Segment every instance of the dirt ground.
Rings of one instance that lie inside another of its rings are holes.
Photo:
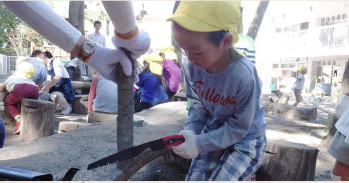
[[[266,114],[265,118],[267,122],[267,138],[287,141],[292,142],[302,143],[319,149],[319,153],[317,159],[315,178],[316,181],[326,181],[331,180],[330,173],[335,161],[326,151],[326,146],[323,142],[326,136],[328,130],[327,123],[327,118],[329,114],[334,112],[335,103],[330,101],[317,102],[309,99],[309,96],[304,96],[305,101],[298,106],[303,107],[307,107],[314,106],[318,108],[318,116],[316,121],[311,122],[300,120],[287,120],[276,115]],[[130,180],[164,180],[163,178],[167,176],[166,180],[184,180],[185,173],[180,170],[173,169],[173,167],[169,168],[172,165],[165,165],[160,162],[162,161],[154,161],[141,171],[133,176]],[[19,139],[19,136],[11,133],[14,127],[13,125],[7,125],[6,128],[7,134],[5,142],[4,149],[0,150],[0,154],[8,148],[22,144]],[[59,121],[77,121],[84,122],[86,119],[86,115],[71,114],[66,116],[56,115],[56,124],[55,133],[57,133]],[[106,177],[111,177],[115,174],[116,168],[114,165],[110,165],[112,170],[105,168],[94,172],[93,175],[100,174],[106,175]],[[76,174],[75,180],[97,180],[90,177],[86,177],[84,173]],[[102,133],[101,136],[105,136],[107,132],[98,126],[91,126],[82,128],[96,128],[95,133]],[[142,130],[142,133],[137,133],[138,138],[143,139],[138,135],[146,135],[142,138],[147,138],[152,128],[149,128],[149,133]],[[171,120],[171,116],[161,116],[164,121]],[[98,147],[109,146],[109,142],[104,142],[107,144],[98,144]],[[81,132],[81,138],[89,138]],[[93,134],[90,138],[98,137],[98,134]],[[4,157],[0,159],[0,163],[6,161]],[[292,104],[293,98],[291,97],[289,104]],[[70,161],[74,161],[74,155]],[[109,180],[107,179],[96,179],[99,180]],[[97,155],[92,153],[92,157]],[[37,153],[41,153],[40,149]],[[159,118],[158,116],[153,118]],[[101,171],[105,171],[102,174]],[[77,129],[81,131],[82,129]]]

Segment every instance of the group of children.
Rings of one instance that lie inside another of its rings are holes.
[[[178,90],[181,77],[181,70],[175,50],[174,46],[166,46],[161,49],[160,53],[151,53],[145,56],[141,67],[141,71],[138,76],[139,80],[134,86],[134,98],[135,102],[134,109],[135,112],[139,112],[145,109],[148,109],[157,104],[165,102],[175,95]]]
[[[186,180],[205,181],[203,180],[215,181],[250,180],[251,175],[262,165],[267,142],[265,135],[266,124],[264,118],[264,108],[259,103],[261,91],[261,83],[256,69],[251,61],[237,52],[234,48],[234,44],[238,41],[238,29],[241,20],[240,7],[240,1],[181,1],[175,13],[167,20],[172,22],[172,31],[174,39],[187,55],[183,63],[187,97],[192,100],[189,109],[184,129],[179,134],[184,136],[185,142],[172,148],[175,153],[184,158],[193,159]],[[132,74],[130,64],[119,48],[123,47],[132,52],[134,60],[146,52],[150,44],[150,37],[136,26],[133,14],[127,7],[131,2],[102,2],[115,27],[115,33],[113,37],[115,49],[110,49],[97,45],[89,44],[82,35],[42,2],[5,2],[5,6],[51,41],[73,54],[86,53],[79,55],[81,59],[93,67],[105,78],[115,81],[116,64],[121,63],[124,73],[128,76]],[[151,81],[154,87],[159,86],[161,81],[159,72],[161,64],[164,74],[167,63],[160,59],[146,60],[139,77],[139,81],[136,85],[141,88],[140,101],[144,101],[150,105],[154,102],[154,95],[148,95],[142,84],[145,81]],[[41,26],[37,23],[37,19],[44,25],[55,20],[56,27],[52,30],[47,26]],[[166,87],[167,93],[171,95],[174,90],[169,78]],[[81,45],[90,45],[92,51],[86,49]],[[39,11],[34,11],[38,7],[46,7]],[[31,12],[30,17],[24,12]],[[148,97],[149,101],[144,99]]]
[[[21,129],[20,130],[22,121],[20,111],[20,103],[23,98],[33,99],[50,100],[56,104],[56,109],[63,114],[69,114],[71,110],[71,106],[75,93],[67,72],[63,65],[60,61],[53,59],[52,55],[49,51],[43,52],[39,50],[35,50],[30,57],[23,60],[17,60],[16,69],[13,75],[6,79],[4,83],[0,84],[0,92],[6,92],[8,93],[4,101],[4,104],[6,109],[16,122],[16,126],[13,132],[15,134],[19,134]],[[50,77],[46,78],[48,74]]]

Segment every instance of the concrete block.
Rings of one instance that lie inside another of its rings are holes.
[[[69,121],[63,121],[59,123],[58,133],[66,132],[68,131],[75,130],[75,129],[90,125],[90,123],[77,122]]]

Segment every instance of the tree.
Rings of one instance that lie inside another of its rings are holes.
[[[73,26],[82,33],[83,36],[84,34],[84,1],[70,1],[69,4],[69,21],[72,26]],[[76,58],[74,57],[76,56],[71,54],[71,59]]]
[[[264,17],[265,12],[269,4],[269,1],[260,1],[254,18],[252,22],[249,27],[247,35],[254,39],[255,40],[257,36],[259,29]]]
[[[44,41],[49,42],[39,34],[25,24],[8,10],[3,4],[4,3],[0,2],[0,45],[1,45],[0,49],[0,53],[4,54],[13,52],[17,55],[27,55],[28,51],[29,51],[30,43],[33,42],[36,44],[42,45]]]

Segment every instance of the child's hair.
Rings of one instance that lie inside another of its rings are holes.
[[[208,40],[213,43],[217,46],[218,46],[223,39],[225,35],[226,35],[228,31],[226,30],[219,30],[221,31],[207,32],[209,33],[208,36]]]
[[[101,22],[99,21],[95,21],[94,24],[94,26],[98,24],[102,25],[101,24]]]
[[[41,54],[42,54],[42,51],[38,50],[34,50],[31,55],[30,57],[36,57]]]
[[[49,58],[49,59],[53,58],[53,56],[51,52],[47,51],[44,52],[45,57]]]

